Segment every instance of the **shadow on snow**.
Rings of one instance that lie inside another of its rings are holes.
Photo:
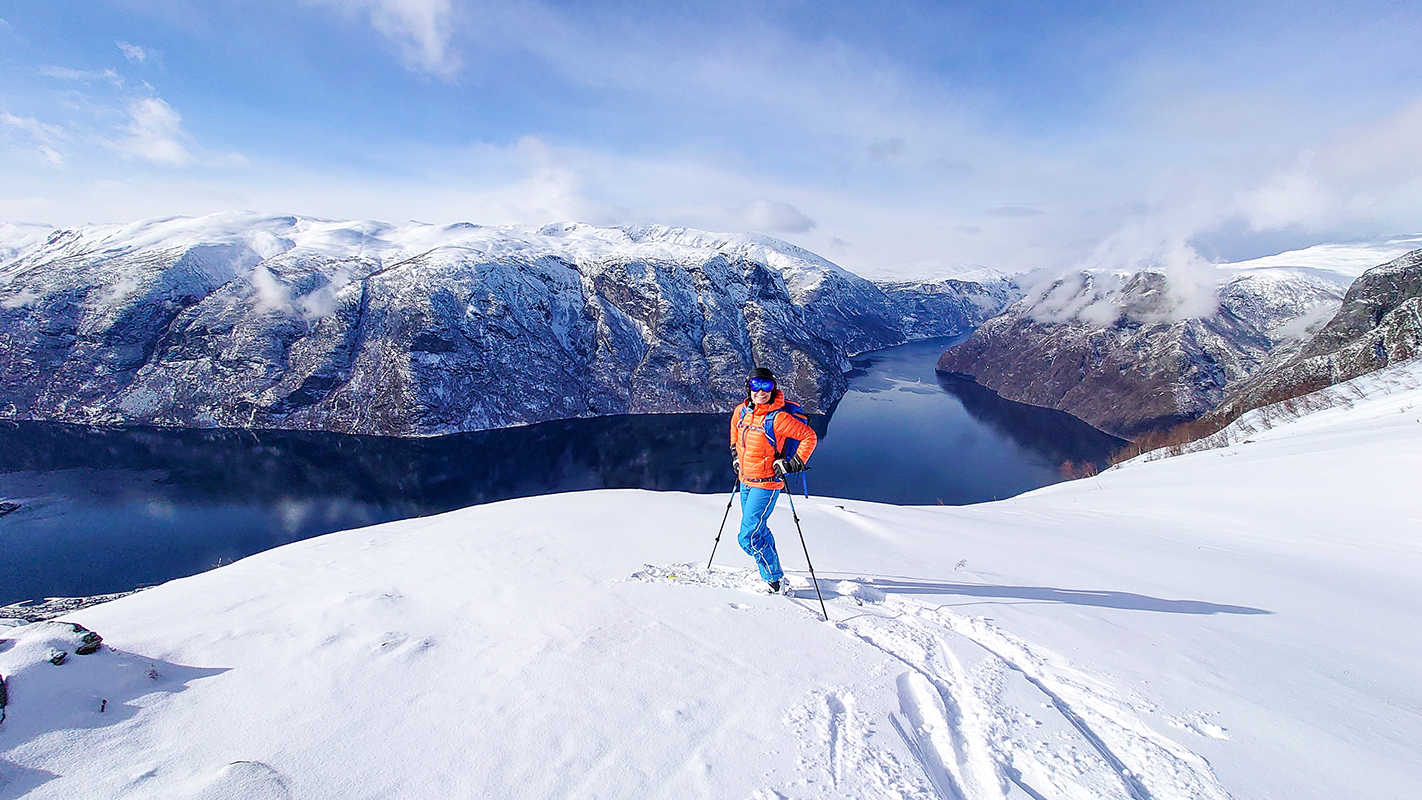
[[[1068,589],[1045,587],[958,583],[889,576],[862,576],[862,580],[874,588],[885,592],[922,595],[950,595],[985,598],[1010,599],[1155,612],[1208,615],[1213,614],[1266,615],[1274,613],[1264,609],[1194,600],[1174,600],[1121,591]]]

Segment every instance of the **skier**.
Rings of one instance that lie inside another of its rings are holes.
[[[802,471],[817,443],[817,434],[798,417],[799,407],[788,403],[782,391],[777,388],[773,373],[767,368],[755,368],[746,380],[747,398],[732,414],[730,432],[733,466],[740,482],[742,521],[738,540],[743,550],[755,559],[761,578],[767,583],[771,593],[779,593],[783,576],[773,536],[767,523],[787,474]],[[785,454],[791,440],[799,440],[789,456]],[[767,436],[766,423],[768,417],[774,442]]]

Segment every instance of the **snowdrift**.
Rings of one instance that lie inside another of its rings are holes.
[[[823,623],[806,573],[794,573],[791,597],[763,595],[749,559],[724,541],[711,571],[704,564],[727,497],[607,490],[514,500],[306,540],[65,617],[104,636],[99,652],[48,661],[79,637],[71,625],[39,624],[0,630],[0,667],[9,693],[0,735],[0,797],[247,798],[576,797],[1283,798],[1414,797],[1422,786],[1422,691],[1416,621],[1422,614],[1422,552],[1414,490],[1422,469],[1422,367],[1415,363],[1355,381],[1360,399],[1277,425],[1230,446],[1127,466],[1001,502],[969,507],[901,507],[814,497],[797,504],[832,619]],[[805,565],[786,502],[772,521],[787,568]]]

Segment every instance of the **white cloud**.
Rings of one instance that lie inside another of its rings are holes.
[[[290,311],[292,303],[290,287],[273,275],[265,265],[257,264],[249,276],[249,281],[253,288],[257,300],[256,309],[261,312],[276,313],[286,313]]]
[[[814,221],[790,204],[762,199],[758,199],[751,202],[743,212],[746,226],[753,230],[766,233],[806,233],[817,226]]]
[[[1297,225],[1316,227],[1369,225],[1368,234],[1417,231],[1422,219],[1422,99],[1373,124],[1346,131],[1321,147],[1303,152],[1296,161],[1244,195],[1238,207],[1256,229],[1274,229]]]
[[[6,112],[0,112],[0,125],[16,134],[22,149],[27,149],[38,155],[46,162],[58,167],[65,163],[65,154],[59,149],[66,136],[63,130],[57,126],[44,124],[33,118],[22,118]]]
[[[1368,110],[1323,108],[1336,100],[1225,81],[1218,86],[1194,73],[1151,75],[1150,64],[1116,63],[1101,79],[1118,87],[1071,119],[1013,120],[995,104],[881,53],[754,20],[730,33],[704,18],[668,24],[666,14],[632,20],[617,12],[582,12],[547,3],[480,4],[477,16],[456,0],[303,0],[349,14],[351,25],[376,31],[413,71],[451,78],[464,57],[469,81],[506,81],[509,63],[555,82],[544,103],[570,99],[561,122],[526,123],[517,104],[487,108],[499,131],[547,130],[516,141],[446,147],[450,128],[369,142],[369,151],[338,163],[276,141],[252,157],[206,155],[168,104],[128,111],[122,146],[130,161],[121,191],[91,201],[88,185],[45,183],[37,176],[1,203],[53,222],[246,208],[334,217],[483,223],[581,221],[604,224],[666,223],[718,230],[760,230],[834,257],[861,274],[916,276],[978,263],[1010,272],[1112,270],[1173,263],[1181,308],[1207,296],[1191,278],[1191,237],[1233,218],[1244,228],[1299,230],[1299,236],[1417,230],[1422,214],[1422,184],[1418,181],[1422,109],[1339,133],[1340,120],[1382,117],[1385,97]],[[149,164],[247,167],[219,181],[148,168]],[[55,77],[95,81],[117,78],[55,68]],[[450,81],[449,103],[483,95]],[[118,92],[106,115],[136,103]]]
[[[125,41],[119,41],[115,43],[123,53],[126,59],[132,62],[141,64],[147,62],[150,57],[150,52],[144,48]]]
[[[453,76],[460,66],[458,54],[451,48],[450,43],[454,28],[452,16],[452,0],[306,0],[315,4],[335,6],[352,13],[368,14],[370,25],[396,45],[406,65],[412,69],[445,78]]]
[[[180,114],[161,98],[147,97],[131,101],[127,109],[131,121],[126,127],[128,136],[115,144],[118,150],[126,156],[161,165],[182,167],[192,164],[194,159],[182,140],[188,137],[182,127]]]

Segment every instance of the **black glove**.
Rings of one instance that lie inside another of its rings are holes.
[[[786,474],[800,472],[805,469],[805,465],[797,455],[791,455],[793,456],[777,458],[772,465],[775,475],[779,478],[783,478]]]
[[[733,471],[739,478],[740,472],[739,461],[738,457],[733,455],[732,460]]]

